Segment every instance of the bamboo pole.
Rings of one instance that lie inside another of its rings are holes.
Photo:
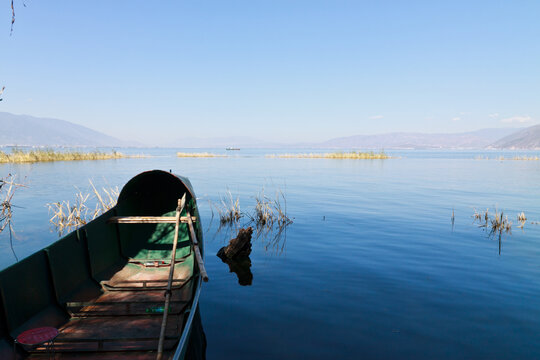
[[[190,233],[192,239],[195,255],[198,265],[201,276],[204,282],[208,282],[209,279],[206,271],[202,257],[200,251],[195,231],[194,232],[193,222],[191,221],[191,217],[189,211],[187,211],[187,222],[189,227]]]
[[[170,302],[172,282],[174,274],[174,271],[177,245],[179,232],[179,227],[182,209],[184,208],[186,200],[186,195],[184,194],[182,198],[178,200],[178,206],[176,210],[175,225],[175,229],[172,252],[171,257],[170,269],[167,287],[165,294],[165,303],[163,313],[163,317],[160,334],[158,345],[158,348],[156,360],[161,360],[163,355],[163,348],[166,329],[169,306]],[[189,222],[192,223],[191,218],[188,212]]]

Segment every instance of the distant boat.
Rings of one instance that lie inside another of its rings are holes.
[[[53,353],[69,359],[81,356],[94,359],[128,358],[147,359],[184,359],[190,337],[198,337],[195,323],[200,322],[197,309],[202,280],[207,280],[201,255],[203,251],[202,232],[195,197],[189,180],[165,171],[154,170],[142,173],[130,180],[121,191],[117,205],[99,217],[47,247],[0,272],[0,359],[33,357],[31,353]],[[46,347],[42,340],[51,341]],[[14,338],[18,342],[14,349]]]
[[[226,150],[229,151],[236,151],[240,150],[240,148],[232,147],[227,147]]]

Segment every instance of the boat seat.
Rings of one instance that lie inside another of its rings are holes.
[[[144,266],[144,264],[128,262],[121,270],[116,272],[111,278],[100,282],[104,290],[114,291],[123,290],[148,290],[165,289],[167,285],[170,269],[169,267],[154,266],[150,267]],[[174,277],[172,283],[172,288],[176,289],[181,287],[191,278],[192,258],[188,258],[183,262],[175,263]]]
[[[152,310],[158,308],[163,308],[164,298],[163,290],[154,290],[140,291],[136,290],[134,291],[110,291],[106,292],[96,299],[89,302],[71,302],[67,303],[68,310],[72,316],[79,317],[125,315],[147,315],[150,313],[160,313]],[[178,289],[173,289],[171,293],[171,300],[170,313],[178,314],[184,311],[192,296],[193,281],[188,281],[184,286]]]

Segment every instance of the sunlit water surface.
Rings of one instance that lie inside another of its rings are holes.
[[[89,191],[89,178],[98,187],[121,186],[138,173],[152,168],[167,170],[189,177],[195,189],[205,230],[206,264],[210,279],[204,286],[200,304],[203,323],[208,342],[208,359],[457,359],[540,359],[540,226],[529,223],[540,219],[540,161],[503,161],[474,159],[481,155],[493,158],[501,154],[510,157],[515,153],[427,151],[391,151],[402,158],[386,160],[342,160],[265,158],[264,154],[293,151],[245,150],[231,152],[229,158],[176,158],[176,149],[144,149],[127,151],[155,155],[151,158],[10,165],[0,165],[0,178],[14,172],[28,186],[17,190],[14,201],[15,252],[22,258],[55,241],[58,235],[50,228],[47,203],[74,199],[75,191]],[[294,221],[283,234],[277,247],[266,247],[269,237],[255,239],[251,256],[253,280],[251,286],[239,286],[237,276],[214,254],[231,238],[227,229],[217,232],[218,222],[209,204],[230,192],[240,198],[241,209],[252,210],[255,195],[263,188],[270,197],[278,188],[285,193],[288,214]],[[498,207],[515,223],[511,235],[503,235],[499,255],[499,242],[473,223],[473,211]],[[6,232],[0,235],[0,269],[14,262]],[[528,221],[523,230],[517,228],[517,213],[526,212]],[[451,221],[452,211],[456,214],[454,226]]]

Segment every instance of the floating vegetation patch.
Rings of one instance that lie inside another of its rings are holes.
[[[14,149],[9,153],[0,150],[0,163],[28,163],[41,162],[64,161],[96,160],[103,160],[127,158],[134,158],[147,157],[143,155],[127,155],[114,151],[107,153],[98,151],[90,152],[70,151],[62,152],[51,149],[45,149],[25,151],[18,149]]]
[[[48,204],[49,212],[52,216],[50,221],[60,236],[68,232],[76,229],[86,224],[108,210],[116,205],[119,193],[118,187],[110,188],[103,188],[99,191],[90,180],[91,191],[84,193],[81,191],[75,194],[75,201],[71,203],[70,201],[65,201]],[[94,202],[95,205],[89,205],[90,202]]]
[[[10,247],[15,258],[18,262],[18,258],[13,248],[13,238],[15,233],[14,231],[12,219],[13,215],[13,208],[16,207],[12,202],[15,191],[19,188],[25,185],[16,182],[16,176],[8,173],[8,176],[4,178],[0,178],[0,234],[7,229],[9,233]]]
[[[325,159],[388,159],[392,158],[383,151],[376,153],[372,151],[368,152],[360,152],[353,151],[349,152],[341,152],[323,153],[319,153],[287,154],[276,154],[266,155],[266,157],[273,158],[302,158]]]
[[[217,154],[205,152],[201,153],[193,153],[181,152],[177,152],[177,157],[189,157],[204,158],[223,157],[227,157],[227,155]]]

